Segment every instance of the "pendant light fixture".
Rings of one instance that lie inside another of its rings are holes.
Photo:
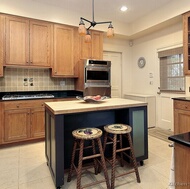
[[[89,30],[91,27],[95,27],[98,24],[104,24],[108,23],[109,24],[107,33],[107,37],[109,37],[109,38],[114,36],[114,29],[112,23],[112,21],[99,22],[95,22],[94,17],[94,0],[92,0],[92,21],[90,21],[82,17],[81,16],[78,30],[79,35],[84,36],[85,34],[85,42],[89,43],[91,42],[91,38]],[[86,30],[84,22],[85,21],[89,23],[90,23],[90,25]]]

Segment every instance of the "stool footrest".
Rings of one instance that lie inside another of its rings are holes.
[[[94,155],[86,156],[82,158],[82,160],[86,160],[94,158],[100,157],[100,154],[96,154]]]
[[[116,150],[116,154],[117,152],[121,152],[132,149],[129,147],[125,147],[127,148],[118,149]]]
[[[135,169],[133,169],[131,170],[126,172],[115,176],[115,178],[116,178],[130,174],[135,172]]]

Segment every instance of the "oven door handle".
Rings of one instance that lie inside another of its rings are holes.
[[[110,85],[100,84],[85,84],[85,89],[91,87],[91,88],[96,87],[101,87],[99,88],[104,87],[108,87],[106,88],[112,87]]]

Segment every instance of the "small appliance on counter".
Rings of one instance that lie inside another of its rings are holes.
[[[79,76],[76,80],[75,85],[75,89],[83,92],[83,96],[90,96],[95,95],[106,96],[111,97],[111,61],[101,60],[96,60],[89,59],[81,61],[80,60],[79,67]]]

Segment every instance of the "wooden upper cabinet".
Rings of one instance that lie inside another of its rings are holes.
[[[53,26],[52,24],[41,21],[32,21],[34,20],[30,21],[30,63],[31,65],[40,66],[50,67],[51,63],[52,53],[52,40]]]
[[[103,34],[102,32],[98,32],[94,31],[92,34],[92,58],[95,59],[103,59]]]
[[[85,42],[85,38],[84,36],[80,36],[80,42],[79,40],[80,46],[80,59],[102,59],[103,57],[103,33],[101,32],[95,31],[91,31],[91,39],[92,39],[91,43],[87,43]]]
[[[53,55],[52,74],[53,77],[75,77],[75,68],[77,60],[77,53],[78,55],[77,48],[77,44],[78,42],[76,38],[77,33],[77,29],[73,27],[56,24],[54,24],[54,46],[53,51],[54,49]]]
[[[183,47],[184,63],[184,71],[185,75],[190,75],[190,12],[188,12],[183,15]]]
[[[15,17],[7,16],[6,19],[6,58],[5,65],[24,65],[29,64],[29,22],[27,19]]]
[[[24,18],[17,17],[11,16],[6,16],[6,56],[5,65],[18,65],[23,66],[50,67],[51,59],[51,52],[52,24],[45,22],[41,21],[37,21]]]
[[[5,17],[1,15],[0,16],[0,77],[4,76],[3,75],[3,69],[4,57],[5,59],[4,54],[5,56],[4,46],[5,30]]]

